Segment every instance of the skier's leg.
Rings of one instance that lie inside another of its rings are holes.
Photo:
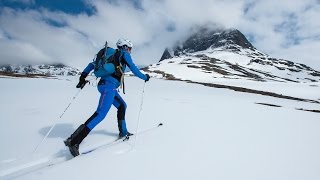
[[[85,123],[86,126],[91,130],[104,119],[110,109],[111,106],[114,100],[115,93],[117,93],[115,88],[111,86],[105,86],[107,87],[103,87],[99,88],[99,91],[101,94],[98,106],[96,111]]]
[[[113,105],[118,109],[117,114],[117,116],[119,132],[119,136],[122,137],[128,135],[128,131],[126,126],[125,115],[127,106],[125,102],[122,98],[118,92],[117,91],[114,98]]]
[[[98,107],[96,111],[85,123],[85,124],[80,125],[74,133],[66,140],[65,141],[65,145],[68,146],[72,155],[75,156],[79,155],[79,145],[94,127],[102,121],[108,112],[112,104],[115,92],[116,92],[115,88],[104,86],[99,86],[98,89],[101,94]]]
[[[90,131],[90,129],[85,125],[83,124],[82,123],[68,139],[69,140],[68,144],[67,142],[68,146],[74,146],[75,144],[79,145],[82,141],[88,134]]]

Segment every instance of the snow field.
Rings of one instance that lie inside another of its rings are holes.
[[[217,179],[263,179],[282,179],[301,180],[305,179],[314,180],[319,179],[320,157],[319,153],[320,147],[318,140],[320,136],[319,128],[320,124],[318,113],[299,111],[292,108],[298,106],[319,109],[319,105],[231,91],[224,89],[218,89],[176,81],[168,81],[156,79],[152,79],[146,84],[143,105],[140,120],[140,130],[146,129],[162,122],[164,126],[138,136],[136,145],[133,149],[134,140],[109,147],[101,148],[89,154],[34,171],[32,163],[40,163],[41,159],[57,157],[70,158],[62,142],[67,137],[94,112],[99,96],[95,86],[87,86],[82,90],[60,121],[59,117],[76,93],[77,78],[68,80],[46,79],[7,79],[1,78],[1,93],[0,144],[2,148],[0,158],[0,179],[65,179],[69,178],[82,179],[88,178],[95,179]],[[138,114],[140,107],[143,84],[141,80],[131,77],[126,77],[126,93],[123,97],[129,106],[126,115],[128,130],[135,133]],[[80,150],[103,141],[111,141],[117,136],[116,111],[113,107],[107,117],[89,135],[80,146]],[[282,88],[295,93],[301,97],[308,96],[318,87],[308,88],[303,91],[295,91],[296,86],[292,86],[284,83]],[[51,134],[35,155],[30,155],[35,147],[42,139],[51,125],[59,120]],[[259,105],[255,102],[278,104],[284,106],[279,108]],[[281,87],[276,85],[272,89],[278,89]],[[19,159],[9,163],[10,159]],[[25,157],[21,161],[18,157]],[[311,97],[317,97],[316,93]]]

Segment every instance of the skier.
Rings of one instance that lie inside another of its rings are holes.
[[[117,116],[119,132],[119,138],[128,137],[133,134],[128,132],[125,119],[125,114],[127,106],[125,102],[117,91],[116,89],[120,86],[121,82],[121,77],[115,73],[101,78],[98,84],[97,88],[101,95],[100,96],[99,103],[97,108],[93,115],[83,124],[81,124],[71,136],[64,141],[65,145],[68,146],[71,153],[74,157],[79,155],[79,146],[82,141],[96,125],[100,123],[105,117],[110,109],[111,105],[114,105],[117,109]],[[131,57],[131,50],[133,46],[132,42],[130,40],[121,38],[116,42],[117,48],[117,52],[121,52],[123,53],[122,57],[118,55],[123,66],[121,70],[124,72],[127,65],[133,73],[133,74],[146,82],[150,79],[150,75],[141,73],[134,63]],[[80,88],[84,86],[86,82],[85,78],[94,68],[94,63],[91,61],[83,71],[79,79],[79,82],[76,87]]]

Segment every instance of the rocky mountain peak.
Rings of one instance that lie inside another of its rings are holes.
[[[306,65],[283,59],[273,58],[255,48],[239,30],[235,29],[220,29],[200,28],[190,35],[186,40],[176,44],[173,48],[166,48],[161,58],[159,63],[146,67],[144,70],[158,74],[167,79],[186,79],[196,81],[203,79],[214,82],[218,79],[222,78],[226,80],[230,79],[235,80],[241,79],[246,81],[248,80],[257,81],[296,82],[301,82],[305,83],[312,82],[320,82],[320,72]]]
[[[250,49],[254,50],[254,47],[239,30],[235,29],[230,29],[226,30],[220,29],[211,29],[203,27],[195,31],[188,37],[186,41],[179,43],[171,49],[167,48],[164,52],[160,60],[161,61],[169,58],[174,56],[178,56],[182,54],[195,52],[207,50],[209,48],[223,48],[236,51],[240,48],[245,49]]]

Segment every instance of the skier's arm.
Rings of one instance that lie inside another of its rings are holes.
[[[92,62],[91,61],[83,71],[82,73],[86,73],[88,75],[94,68],[94,66]]]
[[[131,57],[129,53],[125,52],[123,56],[128,66],[135,76],[139,77],[141,79],[146,81],[148,78],[148,76],[142,73],[141,72],[136,66],[133,62]]]

